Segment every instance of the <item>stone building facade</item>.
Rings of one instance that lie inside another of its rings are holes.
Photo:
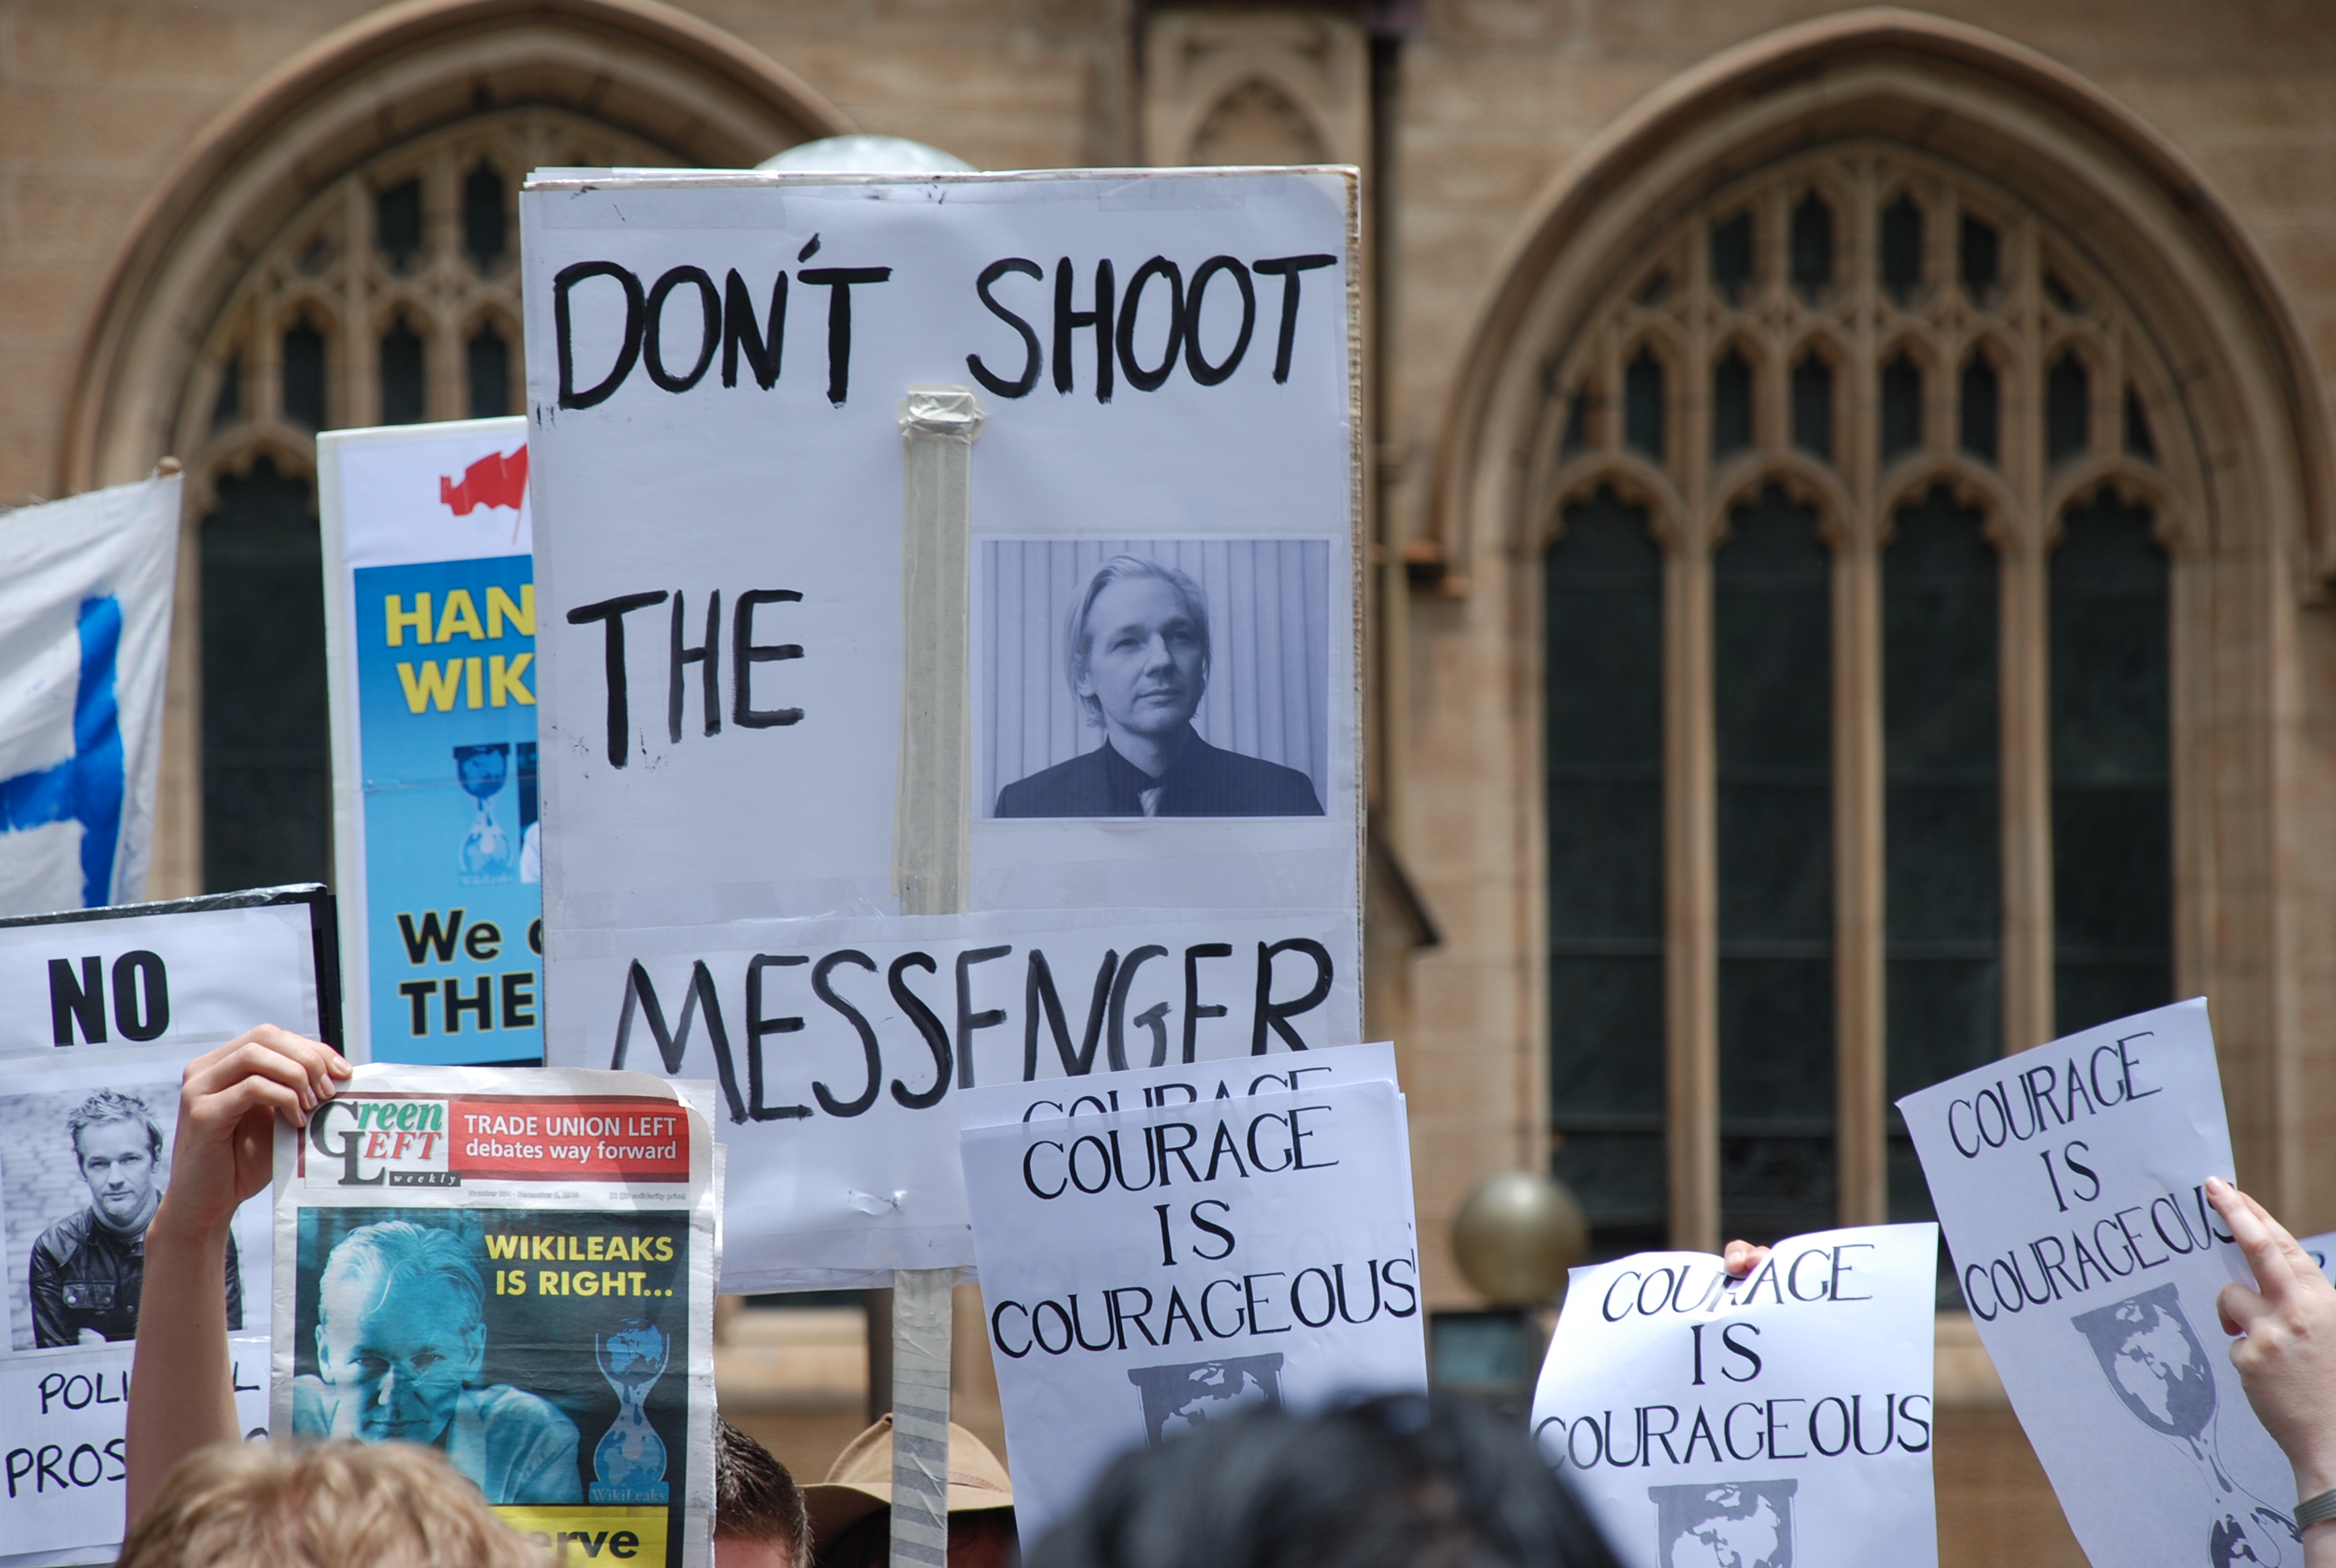
[[[534,163],[752,163],[803,139],[858,129],[926,140],[982,167],[1341,161],[1365,169],[1371,284],[1371,1008],[1404,1053],[1431,1298],[1469,1301],[1441,1241],[1461,1197],[1495,1169],[1556,1164],[1610,1248],[1924,1212],[1887,1099],[1929,1077],[2175,995],[2211,996],[2242,1178],[2304,1229],[2336,1225],[2336,485],[2328,396],[2336,342],[2336,16],[2309,0],[1957,0],[1916,12],[1790,0],[1402,0],[1279,6],[1061,0],[0,0],[0,496],[10,503],[136,477],[172,454],[190,474],[155,895],[320,866],[321,680],[302,667],[315,571],[308,493],[315,428],[518,410],[511,191]],[[1981,1368],[1941,1445],[1952,1558],[2038,1562],[2069,1550]],[[1990,1555],[1957,1511],[2017,1519],[2033,1546]]]

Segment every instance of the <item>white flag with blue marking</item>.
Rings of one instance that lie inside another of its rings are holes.
[[[180,481],[175,474],[0,514],[0,916],[98,907],[137,901],[142,895],[151,839],[180,511]]]

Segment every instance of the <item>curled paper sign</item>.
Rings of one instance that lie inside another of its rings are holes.
[[[2238,1562],[2301,1564],[2291,1467],[2253,1414],[2222,1342],[2214,1298],[2226,1281],[2249,1278],[2242,1257],[2204,1195],[2205,1178],[2232,1175],[2232,1154],[2205,1001],[2197,998],[2094,1027],[1976,1069],[1900,1100],[1979,1333],[2080,1544],[2093,1562],[2150,1568]]]
[[[1590,1507],[1620,1559],[1633,1568],[1679,1568],[1704,1562],[1740,1568],[1791,1568],[1794,1563],[1883,1562],[1919,1568],[1937,1562],[1932,1471],[1935,1226],[1913,1224],[1828,1231],[1785,1240],[1748,1279],[1730,1280],[1717,1257],[1695,1252],[1650,1252],[1572,1271],[1562,1313],[1535,1391],[1532,1426],[1541,1451]]]

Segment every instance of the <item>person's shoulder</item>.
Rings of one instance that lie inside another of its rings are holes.
[[[1105,810],[1101,799],[1106,788],[1102,748],[1098,747],[1004,786],[998,794],[995,815],[1000,818],[1099,814]]]
[[[1309,775],[1288,766],[1210,745],[1197,738],[1212,776],[1209,794],[1222,809],[1216,814],[1320,815],[1324,813]]]
[[[556,1404],[532,1392],[506,1384],[495,1384],[464,1391],[462,1398],[482,1425],[521,1424],[558,1430],[572,1441],[577,1432],[573,1422]]]
[[[83,1208],[54,1222],[41,1233],[34,1245],[34,1252],[36,1261],[44,1255],[58,1265],[67,1262],[87,1242],[94,1219],[93,1209]]]

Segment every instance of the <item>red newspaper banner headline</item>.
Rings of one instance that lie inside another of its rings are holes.
[[[687,1182],[689,1150],[686,1111],[676,1101],[634,1097],[554,1098],[492,1096],[452,1099],[448,1105],[449,1169],[458,1176],[532,1180],[628,1180],[666,1183]]]

